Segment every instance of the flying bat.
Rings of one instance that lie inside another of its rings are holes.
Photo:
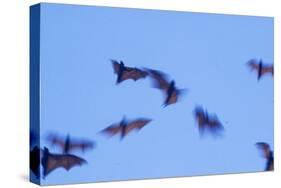
[[[68,134],[66,138],[63,138],[57,135],[53,134],[49,134],[47,138],[48,141],[53,145],[59,146],[63,151],[63,153],[68,153],[73,150],[82,150],[83,153],[85,150],[92,149],[95,145],[96,144],[92,141],[84,140],[74,140],[70,139],[70,137]]]
[[[42,163],[43,169],[43,176],[44,178],[50,173],[54,170],[61,167],[68,171],[75,166],[80,166],[86,163],[87,163],[87,161],[81,158],[71,154],[54,154],[49,152],[48,148],[45,147],[43,151]]]
[[[199,131],[201,135],[207,130],[213,134],[213,135],[217,135],[218,134],[225,129],[219,120],[217,116],[212,114],[210,115],[207,110],[204,110],[201,106],[197,106],[194,111],[195,117],[198,125]]]
[[[247,64],[250,68],[250,69],[256,71],[257,73],[258,79],[259,81],[261,77],[266,74],[271,74],[273,77],[274,70],[273,65],[270,65],[264,64],[262,60],[257,61],[256,59],[252,59],[248,61]]]
[[[121,83],[121,82],[126,80],[131,79],[135,81],[139,80],[140,79],[145,78],[148,74],[147,72],[137,68],[127,67],[124,65],[123,61],[120,61],[120,64],[119,62],[115,60],[111,60],[115,75],[116,73],[117,75],[116,85],[117,84]]]
[[[40,176],[40,150],[38,146],[36,146],[30,151],[30,155],[29,160],[30,158],[29,166],[30,164],[30,170],[35,174],[36,178],[39,178]]]
[[[114,124],[108,127],[101,131],[101,132],[109,135],[112,136],[119,134],[120,134],[120,138],[122,139],[129,133],[134,130],[140,131],[138,130],[140,130],[145,126],[152,120],[150,119],[141,118],[131,121],[127,121],[124,117],[121,121],[121,122]]]
[[[168,106],[168,105],[176,103],[178,101],[179,97],[182,93],[185,90],[176,88],[174,80],[170,81],[168,80],[168,76],[164,73],[157,70],[147,69],[146,69],[150,74],[150,75],[153,80],[153,86],[163,91],[165,95],[164,107]]]
[[[263,142],[260,142],[256,143],[256,146],[262,151],[263,155],[263,157],[267,160],[266,164],[265,171],[272,171],[274,168],[274,162],[273,151],[271,151],[269,144]]]

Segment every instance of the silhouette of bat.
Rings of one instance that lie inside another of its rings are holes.
[[[120,61],[120,64],[119,62],[115,60],[111,60],[115,75],[116,73],[117,75],[117,79],[116,84],[122,83],[121,82],[126,80],[131,79],[135,81],[137,81],[139,79],[145,78],[148,74],[147,72],[137,68],[126,67],[123,62],[124,61]]]
[[[270,74],[273,76],[274,70],[273,65],[268,65],[264,64],[262,60],[258,61],[256,59],[252,59],[248,61],[247,64],[250,68],[251,70],[255,70],[257,72],[258,80],[260,80],[260,78],[264,75],[269,73]]]
[[[114,124],[101,131],[103,133],[110,134],[108,135],[113,136],[117,134],[120,134],[121,137],[120,138],[122,139],[129,133],[134,130],[139,130],[141,129],[148,124],[151,120],[151,119],[140,118],[135,120],[131,121],[128,122],[124,117],[121,121],[120,123]]]
[[[43,178],[44,178],[50,173],[54,170],[61,167],[68,171],[75,166],[80,166],[86,163],[87,163],[87,161],[81,158],[71,154],[54,154],[49,152],[48,148],[45,147],[43,151],[42,163],[43,169]]]
[[[66,139],[63,138],[57,135],[53,134],[49,134],[49,135],[47,138],[47,139],[52,145],[56,145],[60,147],[63,151],[63,153],[68,153],[73,150],[82,150],[82,152],[83,152],[88,149],[92,149],[95,145],[95,143],[91,141],[83,140],[76,140],[78,141],[71,140],[69,135],[67,135]]]
[[[155,87],[163,91],[165,95],[164,107],[168,106],[168,105],[176,103],[178,101],[179,97],[185,89],[177,89],[175,85],[175,81],[174,80],[170,81],[168,81],[168,77],[166,74],[159,71],[158,70],[146,69],[150,74],[150,75],[154,82],[153,83],[154,87]]]
[[[205,131],[206,130],[207,130],[214,134],[212,135],[216,135],[218,134],[222,131],[224,130],[223,126],[219,120],[216,115],[210,115],[207,110],[203,111],[205,110],[200,106],[197,106],[194,111],[195,117],[197,121],[198,126],[200,134],[202,135]]]
[[[38,146],[36,146],[30,151],[30,155],[29,160],[30,158],[29,166],[30,164],[30,170],[35,174],[36,178],[39,178],[40,176],[40,150]]]
[[[265,171],[270,171],[274,170],[274,162],[273,151],[271,151],[269,144],[263,142],[260,142],[256,143],[256,146],[262,151],[263,155],[263,157],[267,160],[266,164]]]

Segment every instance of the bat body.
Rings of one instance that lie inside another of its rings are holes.
[[[266,160],[267,161],[266,164],[265,171],[272,171],[274,168],[274,162],[273,151],[271,151],[269,144],[263,142],[259,142],[255,144],[257,145],[256,146],[262,151],[263,155],[263,156]]]
[[[49,142],[53,145],[56,145],[60,147],[63,151],[63,153],[68,153],[73,150],[81,150],[84,152],[85,150],[92,149],[95,145],[95,143],[91,141],[85,140],[80,140],[74,141],[76,140],[71,140],[69,135],[67,135],[66,139],[63,138],[59,136],[54,134],[50,134],[47,138]]]
[[[54,170],[61,167],[68,171],[75,166],[80,166],[86,163],[87,163],[86,160],[83,159],[74,155],[68,154],[54,154],[50,153],[48,149],[45,147],[43,151],[42,163],[43,169],[43,177],[45,177]]]
[[[264,64],[262,60],[258,61],[256,59],[252,59],[248,61],[247,65],[249,66],[251,70],[255,70],[257,73],[258,79],[259,81],[261,77],[266,74],[271,74],[273,77],[274,70],[273,65],[268,65]]]
[[[124,65],[123,61],[120,61],[120,64],[119,62],[115,60],[111,60],[115,75],[116,73],[117,75],[116,85],[117,84],[121,83],[121,82],[126,80],[131,79],[135,81],[139,80],[140,79],[145,78],[148,74],[147,72],[137,68],[127,67]]]
[[[195,111],[195,117],[197,121],[198,126],[200,134],[202,135],[206,130],[210,131],[212,134],[216,135],[222,131],[223,130],[224,130],[223,126],[221,123],[218,119],[216,115],[210,115],[206,109],[204,112],[203,108],[198,106],[199,107],[196,107],[194,111]]]
[[[180,95],[183,91],[184,90],[177,89],[175,85],[175,81],[174,80],[170,81],[168,81],[168,76],[160,71],[149,69],[146,70],[150,73],[150,75],[154,82],[153,84],[154,86],[155,87],[163,91],[165,95],[164,107],[169,106],[167,105],[173,104],[177,102]]]
[[[39,147],[35,146],[30,152],[30,158],[29,156],[30,162],[29,161],[30,169],[35,175],[37,179],[38,178],[40,177],[40,151]]]
[[[129,122],[124,119],[126,118],[123,118],[121,122],[116,124],[114,124],[110,126],[103,130],[102,129],[102,133],[105,133],[111,135],[109,136],[113,136],[119,134],[120,134],[120,138],[122,139],[129,133],[134,130],[139,130],[141,129],[148,124],[151,120],[151,119],[140,118]]]

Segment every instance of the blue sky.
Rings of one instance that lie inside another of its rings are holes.
[[[44,139],[48,132],[57,132],[63,135],[69,134],[74,137],[91,139],[97,142],[97,148],[84,154],[80,152],[73,153],[86,159],[89,163],[81,167],[76,167],[67,172],[63,169],[58,169],[48,175],[41,183],[46,184],[110,181],[133,179],[202,175],[262,171],[266,164],[254,144],[259,141],[268,142],[273,148],[273,79],[268,74],[258,82],[256,74],[248,69],[245,64],[250,58],[261,58],[266,62],[273,63],[273,19],[268,17],[238,16],[165,11],[50,4],[41,4],[41,55],[40,59],[41,89],[41,147],[48,146],[51,152],[60,152],[55,148],[50,147]],[[169,74],[179,88],[185,88],[189,90],[177,104],[162,108],[163,96],[159,90],[152,88],[150,80],[145,79],[135,82],[131,80],[115,85],[116,77],[113,73],[110,59],[123,60],[126,66],[157,69]],[[211,113],[216,113],[225,127],[224,137],[215,139],[211,136],[200,138],[193,113],[195,105],[201,105]],[[129,119],[141,117],[154,119],[138,133],[131,133],[122,142],[118,137],[109,139],[98,132],[114,123],[120,121],[124,115]]]

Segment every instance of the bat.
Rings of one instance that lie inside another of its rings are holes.
[[[152,120],[150,119],[141,118],[131,121],[128,122],[124,117],[121,121],[121,122],[114,124],[108,127],[101,131],[101,132],[109,135],[112,136],[119,134],[120,134],[120,138],[122,139],[129,133],[134,130],[140,131],[138,130],[140,130],[145,126]]]
[[[207,130],[213,134],[214,135],[218,135],[224,128],[223,126],[216,115],[210,115],[207,110],[203,111],[205,110],[200,106],[197,106],[194,111],[195,117],[196,120],[198,125],[199,131],[201,135]]]
[[[65,139],[57,135],[53,134],[49,134],[49,135],[47,138],[47,139],[52,145],[56,145],[60,147],[63,151],[63,153],[68,153],[73,150],[82,150],[83,153],[85,150],[92,149],[95,145],[95,143],[91,141],[85,140],[71,140],[69,135],[67,135],[67,137]]]
[[[30,168],[31,171],[35,174],[36,178],[39,178],[40,176],[40,150],[38,146],[35,146],[30,152],[29,162]]]
[[[159,71],[158,70],[146,69],[150,74],[151,78],[153,79],[153,83],[154,87],[159,89],[163,91],[165,95],[165,100],[163,106],[165,107],[172,104],[176,103],[178,101],[179,97],[182,93],[185,90],[176,88],[174,80],[170,81],[169,82],[168,77],[166,74]]]
[[[256,71],[258,76],[258,80],[260,80],[261,77],[266,74],[271,74],[273,77],[274,70],[273,65],[268,65],[264,64],[262,60],[258,61],[256,59],[252,59],[248,61],[247,64],[251,70],[252,70]]]
[[[126,80],[131,79],[135,81],[139,80],[140,79],[145,78],[148,74],[147,72],[137,68],[127,67],[124,65],[123,61],[120,61],[120,64],[119,62],[115,60],[111,60],[115,75],[116,73],[117,75],[116,85],[117,84],[121,83],[121,82]]]
[[[262,151],[263,155],[263,157],[267,160],[266,164],[265,171],[270,171],[274,170],[274,162],[273,151],[271,151],[269,144],[263,142],[260,142],[256,143],[256,146]]]
[[[43,169],[43,176],[44,178],[49,174],[56,169],[61,167],[68,171],[72,168],[76,166],[80,166],[86,163],[87,163],[87,161],[81,158],[71,154],[54,154],[49,152],[48,148],[45,147],[43,151],[42,163]]]

